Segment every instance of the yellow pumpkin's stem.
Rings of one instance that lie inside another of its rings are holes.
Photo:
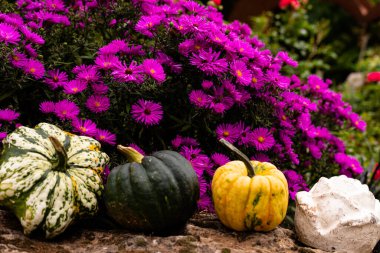
[[[54,168],[54,170],[64,172],[66,171],[68,158],[67,154],[63,146],[57,138],[53,136],[50,136],[48,137],[52,144],[58,156],[58,162]]]
[[[144,156],[135,149],[131,147],[127,147],[120,145],[118,145],[117,148],[117,150],[121,153],[127,158],[129,162],[134,162],[141,163]]]
[[[254,168],[249,159],[247,156],[232,144],[223,138],[218,141],[221,143],[225,146],[231,151],[244,163],[246,167],[248,172],[248,176],[252,177],[255,175]]]

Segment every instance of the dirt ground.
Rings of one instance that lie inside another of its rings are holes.
[[[320,253],[324,251],[312,249],[301,245],[296,239],[293,231],[280,227],[268,233],[238,233],[225,228],[218,220],[215,215],[203,213],[193,216],[186,227],[172,235],[162,236],[147,235],[136,233],[131,233],[121,229],[116,229],[106,220],[98,219],[86,220],[73,226],[57,239],[49,241],[45,240],[42,235],[35,235],[31,238],[24,236],[18,220],[11,214],[4,210],[0,210],[0,253],[9,253],[33,252],[40,253],[90,253],[94,252],[107,253],[148,252],[156,253],[160,252],[201,253],[247,253],[251,252],[260,253],[277,253],[288,252],[311,253]]]

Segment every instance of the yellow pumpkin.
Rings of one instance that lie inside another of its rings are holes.
[[[218,217],[224,225],[237,231],[247,231],[251,230],[260,231],[269,231],[274,229],[282,222],[286,215],[288,203],[288,186],[287,181],[283,173],[272,164],[267,162],[250,161],[245,155],[230,143],[223,139],[219,140],[236,154],[242,161],[232,161],[218,168],[215,173],[212,180],[212,196],[216,212]]]

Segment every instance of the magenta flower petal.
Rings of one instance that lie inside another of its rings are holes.
[[[246,86],[250,84],[252,80],[252,75],[248,69],[245,63],[241,61],[233,61],[230,66],[232,73],[236,78],[237,83],[241,84]]]
[[[253,144],[257,150],[265,151],[268,150],[273,147],[274,143],[275,145],[275,140],[272,134],[268,129],[264,128],[256,128],[258,129],[254,129],[251,134],[251,141],[252,139]]]
[[[78,116],[80,112],[79,108],[74,102],[67,100],[64,100],[60,101],[55,104],[55,108],[54,112],[58,118],[59,117],[61,120],[65,120],[69,119],[74,120]]]
[[[43,113],[53,113],[55,110],[55,103],[51,101],[45,101],[41,103],[40,102],[39,110]]]
[[[44,75],[45,74],[45,70],[44,66],[40,61],[32,59],[29,59],[23,67],[23,69],[25,73],[34,77],[37,79],[41,79]]]
[[[68,82],[63,85],[64,91],[67,94],[75,94],[80,93],[86,89],[87,87],[87,83],[82,81],[83,80],[73,80]]]
[[[161,104],[146,100],[140,99],[133,106],[132,104],[131,112],[133,119],[138,122],[147,125],[154,125],[158,124],[161,120],[163,116],[163,112]]]
[[[201,90],[192,90],[189,95],[189,99],[191,103],[195,105],[197,107],[201,108],[205,108],[209,105],[210,101],[210,100],[207,94]]]
[[[93,95],[89,97],[86,102],[86,107],[91,111],[95,113],[100,113],[104,112],[108,110],[110,106],[110,101],[108,97],[99,95]]]
[[[212,161],[218,166],[222,166],[229,162],[230,160],[226,155],[219,153],[213,153],[211,156]]]
[[[143,69],[141,65],[136,65],[138,64],[134,61],[133,61],[128,65],[125,63],[120,62],[116,63],[111,74],[118,82],[131,82],[139,84],[143,82],[144,78],[143,73]]]
[[[165,81],[166,77],[165,73],[161,64],[157,61],[153,59],[148,59],[143,62],[143,66],[146,74],[157,81],[159,83],[161,83]]]
[[[96,137],[95,138],[101,142],[104,143],[112,145],[115,145],[116,143],[116,135],[107,130],[98,129],[96,133]]]
[[[218,139],[219,139],[223,138],[232,143],[236,142],[237,140],[240,136],[240,132],[238,127],[237,127],[233,124],[220,124],[216,129],[216,134]]]
[[[0,141],[1,141],[7,137],[7,132],[0,132]]]
[[[61,72],[61,71],[57,69],[55,70],[51,70],[47,71],[47,77],[45,77],[44,82],[45,83],[53,90],[59,87],[63,87],[68,80],[68,77],[66,73],[67,72]]]
[[[13,121],[17,119],[21,115],[15,111],[11,109],[3,109],[1,110],[0,111],[0,121],[12,122]]]
[[[4,42],[6,44],[17,44],[20,40],[20,35],[13,26],[10,25],[5,23],[0,23],[0,42]]]
[[[73,120],[72,124],[74,131],[79,133],[82,135],[90,136],[92,137],[96,135],[97,133],[97,127],[95,123],[88,119],[76,119],[74,120]]]

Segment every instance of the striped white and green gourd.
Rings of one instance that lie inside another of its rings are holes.
[[[47,238],[51,238],[60,234],[78,217],[85,215],[94,215],[98,209],[98,199],[102,193],[103,187],[101,176],[104,166],[109,162],[109,157],[104,153],[100,151],[100,143],[89,137],[70,134],[53,125],[45,123],[41,123],[34,128],[20,127],[6,137],[3,141],[3,149],[0,159],[0,205],[5,206],[12,210],[19,219],[24,229],[24,234],[29,234],[37,228],[42,228],[45,232]]]

